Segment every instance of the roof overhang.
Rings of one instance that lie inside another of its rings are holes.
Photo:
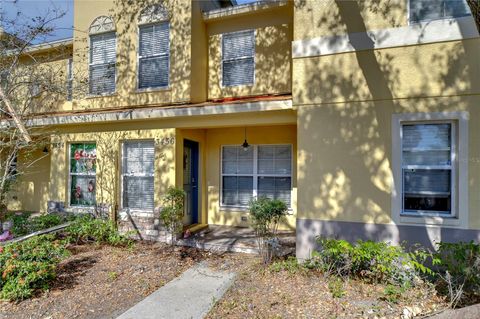
[[[265,11],[277,8],[286,6],[289,4],[289,0],[268,1],[264,0],[255,2],[218,9],[213,10],[203,13],[203,18],[206,22],[218,20],[225,18],[246,15],[256,12]]]

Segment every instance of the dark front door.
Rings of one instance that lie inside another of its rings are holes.
[[[186,194],[184,224],[189,225],[194,224],[199,222],[198,209],[198,171],[199,151],[198,142],[188,140],[184,140],[183,169],[183,188]]]

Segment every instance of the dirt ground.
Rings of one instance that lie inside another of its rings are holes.
[[[169,246],[159,243],[136,243],[133,248],[127,248],[101,247],[93,245],[76,246],[72,247],[73,255],[61,263],[55,281],[51,286],[50,290],[31,299],[18,303],[0,302],[0,318],[13,318],[17,319],[30,318],[46,318],[50,319],[65,318],[114,318],[135,304],[154,291],[179,275],[194,264],[206,258],[208,254],[189,248],[176,248],[173,253]]]
[[[385,300],[384,286],[368,284],[352,280],[340,283],[341,297],[333,297],[330,279],[315,271],[302,271],[294,273],[283,270],[276,272],[261,265],[258,256],[242,254],[214,254],[193,249],[176,247],[173,253],[169,246],[159,243],[138,243],[132,248],[97,247],[90,245],[73,247],[73,255],[61,263],[58,275],[50,290],[31,299],[18,303],[0,302],[0,318],[37,318],[41,319],[76,318],[114,318],[154,291],[179,275],[194,264],[201,261],[205,262],[214,269],[237,272],[237,279],[221,300],[217,301],[207,318],[388,318],[408,318],[414,313],[420,316],[443,309],[446,305],[442,298],[438,297],[433,289],[425,287],[410,290],[393,302]]]
[[[340,283],[343,296],[339,298],[333,297],[329,283],[332,279],[328,278],[316,271],[302,271],[293,274],[284,270],[277,272],[266,269],[258,263],[258,259],[242,259],[240,264],[235,265],[239,273],[236,281],[222,299],[218,301],[207,317],[211,319],[216,318],[410,318],[415,315],[421,317],[429,313],[437,313],[446,307],[444,300],[436,295],[434,289],[426,286],[412,289],[404,293],[393,302],[386,301],[384,292],[385,286],[368,284],[359,281],[349,280]]]

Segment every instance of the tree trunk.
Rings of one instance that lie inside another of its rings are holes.
[[[480,0],[467,0],[467,2],[472,12],[473,17],[475,21],[478,30],[480,33]]]

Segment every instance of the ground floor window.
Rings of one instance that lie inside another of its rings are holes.
[[[241,146],[222,146],[222,166],[221,171],[222,179],[221,204],[224,206],[238,206],[243,207],[248,206],[249,201],[255,197],[265,196],[271,198],[282,200],[290,206],[291,202],[291,191],[292,183],[291,179],[292,167],[292,149],[291,145],[252,145],[246,150]]]
[[[126,208],[144,210],[153,210],[154,206],[154,165],[155,153],[153,140],[146,140],[142,141],[127,141],[123,143],[122,160],[122,207]]]
[[[76,143],[70,145],[70,168],[69,172],[70,176],[70,206],[94,206],[96,203],[95,193],[96,187],[96,143]]]

